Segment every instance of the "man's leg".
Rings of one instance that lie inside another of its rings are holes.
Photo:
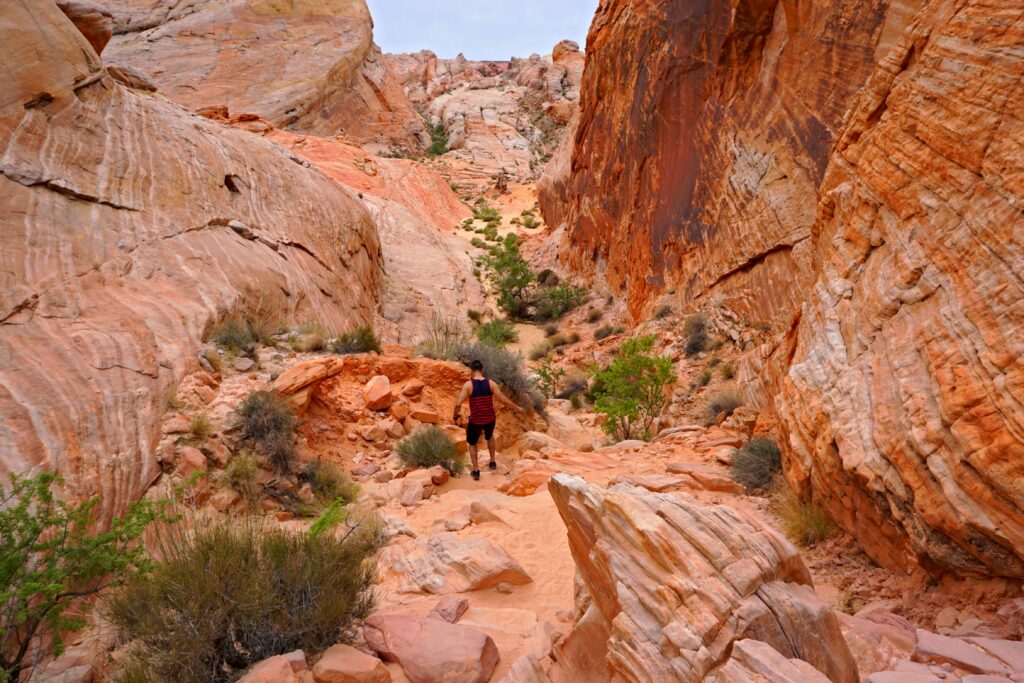
[[[479,471],[478,456],[478,446],[474,443],[468,444],[468,448],[472,466],[472,471]]]
[[[496,440],[493,435],[487,439],[487,444],[491,463],[495,462],[496,450]]]

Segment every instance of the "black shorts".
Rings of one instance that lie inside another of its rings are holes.
[[[487,424],[480,424],[468,423],[466,429],[466,440],[468,444],[475,445],[478,443],[480,435],[483,434],[486,440],[492,439],[496,423],[493,421]]]

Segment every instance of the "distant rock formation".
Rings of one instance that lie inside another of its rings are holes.
[[[105,53],[110,64],[133,66],[149,74],[164,95],[194,111],[222,104],[233,112],[258,114],[277,126],[305,133],[333,135],[343,132],[351,139],[379,150],[395,147],[416,151],[429,143],[421,119],[409,102],[372,37],[372,20],[364,0],[297,0],[186,0],[173,4],[142,0],[106,0],[103,5],[114,13],[116,35]]]
[[[189,114],[161,97],[127,89],[107,75],[95,50],[54,3],[17,0],[0,5],[0,41],[6,50],[0,78],[0,180],[0,472],[56,471],[65,478],[68,493],[77,498],[101,493],[102,514],[108,517],[139,496],[160,471],[155,454],[163,411],[182,376],[198,368],[196,353],[205,334],[224,315],[254,307],[280,319],[315,320],[338,330],[368,321],[375,315],[382,280],[380,247],[371,217],[355,196],[279,146]]]

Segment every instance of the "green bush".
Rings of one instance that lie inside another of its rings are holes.
[[[735,375],[735,371],[734,367],[731,363],[727,363],[722,366],[720,373],[723,379],[728,380],[732,379]]]
[[[604,427],[607,432],[623,440],[639,437],[645,439],[649,438],[651,425],[665,404],[664,386],[672,380],[672,363],[670,358],[652,355],[655,337],[651,335],[630,339],[624,342],[610,365],[596,374],[594,383],[601,388],[596,393],[596,410],[609,418]]]
[[[727,389],[718,392],[711,396],[708,403],[707,412],[707,418],[712,421],[724,412],[727,417],[731,416],[736,409],[743,405],[743,400],[739,393],[735,390]]]
[[[477,324],[481,324],[483,321],[483,312],[473,309],[469,309],[467,312],[467,316],[469,320]]]
[[[475,247],[481,249],[489,249],[490,247],[484,241],[477,237],[471,238],[470,244]]]
[[[497,242],[499,239],[499,237],[497,228],[489,225],[483,230],[484,239],[491,242]]]
[[[473,360],[479,360],[483,365],[486,376],[504,387],[518,404],[524,407],[531,407],[540,410],[544,404],[544,399],[535,389],[525,374],[523,358],[520,353],[513,353],[504,348],[483,344],[466,344],[457,351],[458,360],[469,366]]]
[[[734,451],[731,464],[731,477],[750,491],[754,491],[766,488],[771,484],[776,475],[781,472],[781,456],[778,446],[771,439],[764,437],[755,437],[741,448]]]
[[[439,123],[437,126],[427,124],[427,129],[431,140],[431,144],[427,150],[427,155],[433,158],[445,154],[448,150],[449,139],[443,123]],[[451,183],[451,189],[456,190],[458,187]]]
[[[413,468],[429,468],[440,465],[449,471],[453,476],[457,476],[463,471],[465,464],[465,457],[444,431],[435,425],[423,425],[397,443],[396,451],[404,464]]]
[[[551,269],[546,268],[539,273],[537,277],[538,285],[542,287],[554,287],[560,284],[560,277]]]
[[[485,223],[491,223],[500,224],[501,220],[500,212],[496,209],[487,204],[486,200],[485,200],[472,209],[475,219]]]
[[[245,398],[236,410],[241,439],[267,458],[268,462],[279,472],[289,472],[295,452],[294,448],[296,420],[288,404],[271,391],[253,391]]]
[[[826,539],[833,534],[835,527],[830,515],[824,507],[812,501],[803,501],[788,485],[782,476],[777,475],[771,487],[770,496],[770,509],[781,519],[783,532],[797,544],[804,547],[812,546]]]
[[[309,323],[304,325],[298,330],[298,334],[292,336],[289,342],[290,348],[297,353],[312,352],[318,352],[327,348],[328,336],[323,327],[317,323]]]
[[[556,320],[580,305],[588,291],[582,287],[575,287],[567,283],[562,283],[552,287],[547,287],[541,290],[535,309],[534,317],[538,320]]]
[[[237,351],[245,349],[255,344],[257,340],[249,329],[241,322],[235,319],[229,319],[224,322],[217,328],[213,332],[210,337],[210,341],[220,346]]]
[[[547,359],[534,369],[538,377],[536,384],[541,393],[548,398],[553,398],[558,391],[558,386],[567,373],[564,369],[553,365],[551,359]]]
[[[85,625],[81,610],[89,605],[87,601],[108,588],[147,572],[151,567],[139,538],[153,521],[166,521],[161,504],[145,501],[135,503],[111,522],[107,531],[96,532],[94,526],[99,498],[79,503],[68,503],[58,499],[51,489],[60,482],[53,474],[41,474],[31,478],[10,477],[10,487],[0,486],[0,668],[0,680],[18,681],[41,653],[61,654],[64,649],[63,637]]]
[[[528,293],[535,276],[520,251],[519,240],[514,234],[510,234],[497,243],[484,258],[484,264],[488,272],[488,280],[498,293],[498,307],[511,317],[523,317],[526,311]]]
[[[308,483],[317,500],[317,504],[301,511],[306,515],[318,514],[338,499],[345,505],[355,503],[360,491],[360,487],[349,479],[348,474],[332,462],[313,461],[305,464],[300,471],[298,478],[300,485]]]
[[[600,341],[614,335],[625,333],[625,329],[621,326],[609,326],[602,326],[595,331],[594,336],[595,341]]]
[[[251,502],[256,498],[258,483],[259,467],[254,457],[247,451],[242,451],[230,459],[225,468],[223,476],[226,483],[246,500]]]
[[[209,417],[205,412],[194,415],[191,421],[189,434],[192,439],[196,441],[203,441],[210,436],[213,431],[213,426]]]
[[[375,352],[379,355],[382,351],[380,342],[371,325],[363,325],[350,332],[340,335],[331,345],[330,349],[334,354],[344,355]]]
[[[424,339],[417,345],[416,350],[418,355],[438,360],[458,360],[458,350],[466,344],[468,337],[465,327],[459,321],[434,313],[426,330]]]
[[[313,654],[339,642],[351,642],[357,622],[373,611],[374,554],[383,540],[372,526],[350,526],[344,534],[290,532],[249,519],[242,523],[229,520],[203,522],[193,530],[161,533],[154,542],[157,564],[147,579],[132,580],[107,604],[108,619],[128,642],[128,666],[141,678],[178,683],[202,683],[234,680],[244,669],[263,659],[300,649]]]
[[[538,361],[548,356],[551,352],[553,348],[549,341],[541,341],[532,348],[529,353],[529,359],[532,361]]]
[[[518,341],[519,335],[514,325],[506,319],[494,319],[477,327],[475,331],[477,338],[481,343],[502,346]]]
[[[712,374],[711,371],[706,369],[699,374],[697,379],[694,381],[694,385],[698,387],[703,387],[709,384],[712,378]]]

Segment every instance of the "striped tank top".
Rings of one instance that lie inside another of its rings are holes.
[[[496,415],[493,402],[493,397],[488,379],[472,379],[472,392],[469,399],[470,411],[469,423],[481,425],[489,424],[496,421]]]

